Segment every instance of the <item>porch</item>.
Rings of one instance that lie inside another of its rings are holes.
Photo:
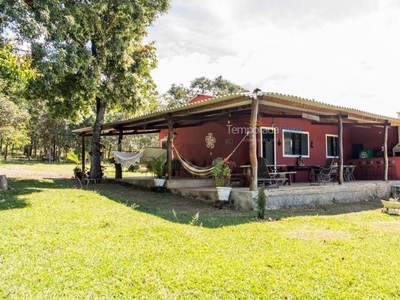
[[[275,209],[292,207],[302,205],[326,205],[334,203],[340,203],[366,201],[374,199],[385,199],[390,198],[392,186],[400,186],[400,180],[386,182],[382,181],[357,181],[345,182],[340,185],[336,182],[318,186],[310,186],[310,183],[294,183],[291,185],[280,185],[279,188],[266,189],[267,201],[267,209],[271,210]],[[183,178],[167,181],[166,186],[172,193],[212,203],[218,200],[217,194],[217,190],[212,179]],[[250,210],[254,208],[254,204],[257,197],[258,191],[249,191],[249,187],[243,187],[233,186],[230,198],[235,208],[242,210]],[[154,186],[153,177],[129,177],[131,178],[116,179],[116,181],[128,183],[134,185],[150,188]]]

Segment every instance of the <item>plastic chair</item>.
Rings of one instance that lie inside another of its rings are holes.
[[[344,180],[347,181],[353,181],[355,180],[354,173],[355,169],[355,165],[353,163],[349,163],[351,164],[345,166],[344,175]]]

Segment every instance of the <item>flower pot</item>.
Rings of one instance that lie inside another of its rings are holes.
[[[166,180],[167,179],[161,178],[154,178],[154,183],[156,187],[160,187],[164,186],[164,184]]]
[[[229,199],[230,194],[232,189],[231,187],[217,187],[218,197],[219,200],[224,201],[228,201]]]
[[[84,178],[84,172],[80,171],[75,171],[74,174],[75,178],[80,179]]]

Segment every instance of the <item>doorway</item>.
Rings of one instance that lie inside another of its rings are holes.
[[[267,160],[269,164],[274,165],[276,164],[275,157],[276,159],[276,153],[275,132],[275,128],[271,127],[262,127],[261,130],[262,132],[261,137],[262,135],[261,149],[262,157],[266,159]]]

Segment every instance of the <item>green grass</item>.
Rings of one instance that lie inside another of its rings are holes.
[[[10,179],[9,184],[12,190],[0,193],[0,299],[7,299],[389,299],[398,298],[400,294],[398,248],[400,244],[400,219],[380,212],[379,207],[371,210],[370,206],[345,213],[339,208],[346,205],[299,210],[267,212],[272,220],[263,222],[254,220],[257,212],[246,213],[212,208],[204,209],[196,220],[194,210],[168,207],[168,201],[172,202],[175,196],[171,194],[161,194],[122,186],[117,194],[117,184],[99,185],[81,188],[71,180],[31,179]],[[176,215],[171,214],[171,208],[176,210]]]

